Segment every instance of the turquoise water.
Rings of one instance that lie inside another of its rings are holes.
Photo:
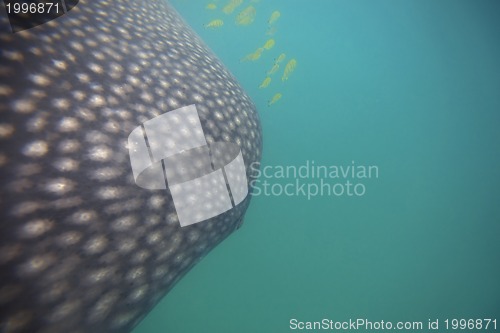
[[[393,0],[319,1],[261,1],[252,4],[256,9],[255,21],[246,27],[234,24],[236,14],[251,4],[246,0],[231,16],[220,12],[225,2],[213,1],[220,7],[213,11],[204,8],[209,1],[177,0],[172,3],[239,80],[258,107],[263,127],[264,147],[262,166],[301,166],[308,162],[328,166],[377,166],[378,177],[351,180],[364,186],[364,195],[318,195],[308,199],[303,195],[254,196],[242,228],[222,243],[188,273],[136,329],[134,333],[173,332],[291,332],[289,320],[317,321],[327,318],[336,321],[363,318],[373,321],[422,321],[440,319],[440,332],[444,332],[444,319],[496,318],[500,330],[500,173],[500,42],[500,3],[496,1],[397,1]],[[288,56],[266,89],[258,88],[277,56],[283,52]],[[271,37],[277,42],[256,61],[240,62],[242,58],[264,44]],[[281,12],[274,36],[267,36],[267,21],[274,10]],[[284,66],[293,57],[298,65],[285,84],[281,80]],[[225,24],[216,30],[205,29],[203,25],[219,17]],[[284,96],[270,107],[266,104],[276,92]],[[293,179],[272,178],[269,183],[285,185]],[[329,183],[342,182],[346,179],[327,179]]]

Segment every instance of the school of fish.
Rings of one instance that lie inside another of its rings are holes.
[[[286,83],[297,68],[297,59],[291,58],[283,65],[287,55],[282,52],[276,57],[265,71],[265,76],[258,87],[260,89],[276,89],[278,84],[282,85]],[[234,21],[237,26],[248,26],[256,21],[257,9],[259,0],[251,0],[244,5],[245,0],[228,0],[221,10],[223,14],[228,15],[235,13]],[[282,15],[280,11],[275,10],[268,16],[267,23],[267,28],[265,34],[272,37],[268,39],[254,50],[239,60],[242,62],[255,62],[267,57],[263,55],[273,51],[277,43],[273,36],[278,32],[277,23],[280,19]],[[203,26],[207,29],[215,30],[224,26],[224,20],[221,18],[215,18]],[[275,92],[269,99],[267,104],[270,106],[280,101],[283,95],[281,92]],[[218,7],[216,3],[220,0],[212,0],[213,2],[207,4],[205,8],[211,11],[215,11]],[[281,83],[277,80],[272,81],[272,76],[279,72],[281,69]],[[238,7],[245,8],[238,11]]]

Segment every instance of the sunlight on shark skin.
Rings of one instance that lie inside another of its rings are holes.
[[[208,145],[218,141],[235,143],[240,147],[246,167],[248,182],[252,180],[249,165],[260,160],[262,145],[260,121],[254,105],[235,79],[166,1],[98,0],[82,1],[64,16],[34,28],[13,34],[4,15],[0,16],[0,41],[2,48],[0,63],[0,256],[0,331],[7,332],[57,333],[62,332],[129,332],[200,259],[241,225],[250,197],[233,209],[206,221],[181,228],[170,195],[165,191],[147,191],[136,186],[132,174],[127,146],[128,134],[142,122],[186,105],[196,104]]]

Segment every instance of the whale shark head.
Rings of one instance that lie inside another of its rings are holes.
[[[241,225],[250,200],[248,185],[252,178],[249,165],[260,160],[262,143],[260,122],[255,106],[231,74],[166,1],[82,0],[65,14],[30,29],[14,33],[6,14],[0,14],[0,182],[0,331],[5,332],[129,332],[193,265]]]

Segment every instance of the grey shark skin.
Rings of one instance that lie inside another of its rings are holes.
[[[0,331],[40,333],[129,332],[192,266],[241,224],[250,196],[233,209],[206,221],[181,228],[168,190],[145,190],[135,184],[131,169],[126,139],[133,129],[148,119],[190,104],[196,104],[207,142],[233,142],[241,148],[249,182],[252,178],[249,165],[261,157],[261,127],[254,105],[227,70],[171,7],[164,0],[81,0],[78,5],[62,17],[32,29],[12,34],[3,7],[0,17],[0,308]]]

